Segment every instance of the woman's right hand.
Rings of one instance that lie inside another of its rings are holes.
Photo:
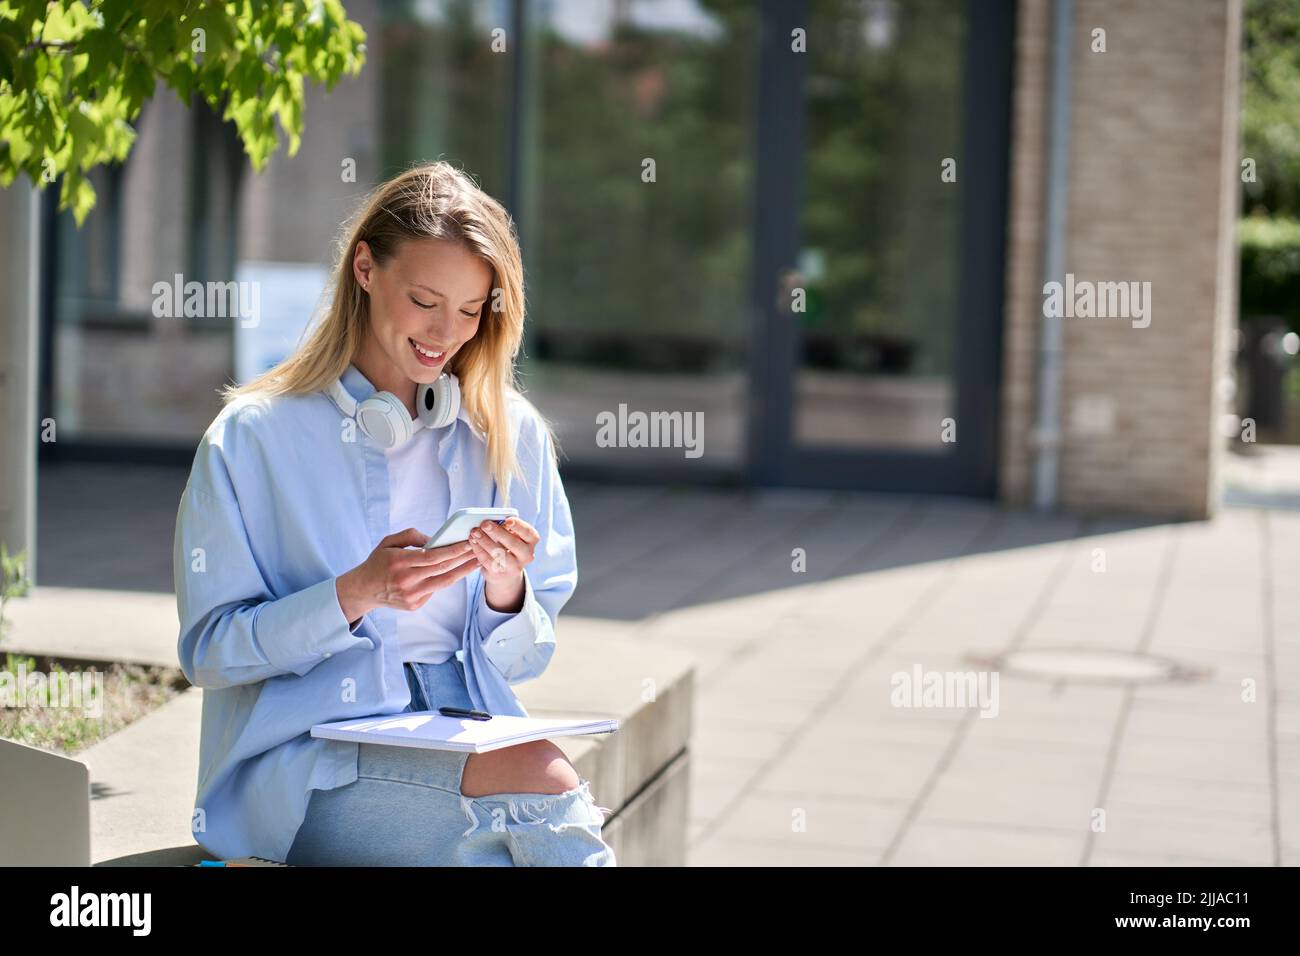
[[[467,541],[423,551],[428,535],[409,528],[383,538],[363,564],[337,577],[336,586],[340,607],[351,626],[375,607],[388,607],[409,611],[419,609],[435,591],[453,584],[477,568],[477,559]]]

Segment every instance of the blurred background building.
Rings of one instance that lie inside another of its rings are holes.
[[[1071,509],[1207,517],[1218,505],[1237,325],[1242,7],[1240,0],[800,0],[756,3],[739,0],[353,0],[347,10],[367,31],[367,63],[359,77],[309,93],[302,150],[253,175],[231,127],[206,107],[161,90],[146,106],[128,162],[96,172],[97,206],[81,230],[56,210],[54,189],[32,200],[21,184],[2,192],[4,281],[4,532],[15,548],[33,537],[34,453],[43,468],[88,461],[185,465],[219,406],[218,387],[269,366],[291,348],[318,304],[341,224],[370,186],[413,162],[444,157],[463,167],[513,212],[523,241],[529,310],[522,376],[527,392],[558,429],[567,474],[610,480],[796,486],[968,495]],[[1151,283],[1151,324],[1074,317],[1061,324],[1059,352],[1044,348],[1043,282],[1054,262],[1081,281]],[[620,408],[704,413],[704,455],[687,458],[680,448],[603,448],[596,443],[596,414]],[[155,283],[257,281],[261,320],[252,328],[229,316],[155,316]],[[55,422],[57,441],[39,441],[41,421]],[[1047,455],[1049,488],[1034,482]]]

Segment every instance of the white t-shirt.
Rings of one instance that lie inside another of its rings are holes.
[[[388,449],[390,534],[412,527],[432,536],[447,519],[450,506],[449,478],[438,462],[438,442],[445,429],[420,428],[411,439],[394,449]],[[435,591],[420,609],[397,612],[397,629],[403,661],[439,663],[448,659],[459,649],[466,618],[466,590],[463,579],[452,586]]]

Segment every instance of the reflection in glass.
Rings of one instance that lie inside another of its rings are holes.
[[[188,108],[163,88],[147,103],[138,122],[138,137],[126,163],[96,168],[90,176],[99,199],[79,230],[68,212],[56,218],[57,267],[54,285],[52,412],[59,441],[84,440],[148,444],[193,443],[221,406],[216,391],[230,374],[230,323],[157,314],[158,284],[173,286],[179,273],[186,282],[230,279],[235,241],[234,201],[244,160],[232,128],[197,98]]]
[[[526,161],[530,335],[525,379],[530,395],[554,422],[567,458],[634,467],[654,461],[684,463],[682,448],[612,449],[598,445],[596,422],[599,413],[670,411],[704,414],[704,458],[710,466],[739,467],[743,451],[744,375],[742,364],[750,258],[757,6],[730,3],[592,0],[531,6]]]
[[[801,445],[941,450],[942,420],[953,413],[953,341],[958,318],[959,204],[961,141],[961,79],[965,25],[963,0],[812,0],[805,98],[808,115],[799,271],[806,294],[805,310],[792,312],[803,334],[796,384],[795,440]]]

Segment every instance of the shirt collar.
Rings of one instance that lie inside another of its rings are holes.
[[[377,392],[377,388],[370,381],[354,364],[349,363],[340,380],[342,385],[353,398],[359,403]],[[457,416],[458,420],[465,422],[476,435],[482,435],[474,425],[469,415],[464,402],[462,400]]]

